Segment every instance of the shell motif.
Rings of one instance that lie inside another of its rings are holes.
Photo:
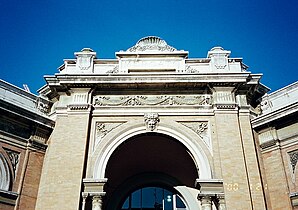
[[[127,51],[131,52],[144,51],[169,51],[167,52],[177,51],[176,49],[171,46],[168,45],[165,40],[155,36],[149,36],[141,39],[136,43],[136,45],[128,49]]]

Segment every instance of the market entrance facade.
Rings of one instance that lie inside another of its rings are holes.
[[[77,59],[66,59],[59,69],[59,73],[52,76],[46,76],[47,85],[40,90],[41,94],[53,102],[50,117],[55,118],[55,127],[49,140],[44,162],[37,202],[36,209],[56,209],[113,210],[147,208],[183,208],[188,210],[207,209],[266,209],[259,166],[249,117],[256,111],[257,100],[267,91],[259,82],[261,75],[248,72],[247,67],[240,58],[230,58],[230,52],[220,47],[215,47],[208,52],[207,58],[188,58],[188,51],[177,50],[158,37],[144,37],[128,50],[116,52],[116,59],[99,59],[92,50],[86,48],[75,54]],[[172,207],[168,207],[168,200]]]

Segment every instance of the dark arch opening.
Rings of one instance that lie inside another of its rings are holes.
[[[167,135],[151,132],[149,133],[141,134],[133,137],[121,144],[114,152],[111,156],[108,162],[105,174],[105,177],[109,179],[105,186],[106,195],[104,199],[104,209],[109,210],[116,210],[121,209],[121,205],[128,194],[142,187],[152,187],[152,186],[164,188],[173,191],[175,186],[183,185],[186,186],[193,187],[196,179],[198,176],[198,170],[187,148],[179,141]]]

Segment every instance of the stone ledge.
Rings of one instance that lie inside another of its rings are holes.
[[[18,199],[18,194],[14,192],[2,190],[0,188],[0,203],[4,203],[9,205],[13,205],[13,207],[16,203],[17,197]]]

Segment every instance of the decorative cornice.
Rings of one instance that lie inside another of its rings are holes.
[[[173,47],[168,45],[165,41],[158,37],[154,36],[149,36],[141,39],[136,43],[136,45],[128,49],[127,52],[135,52],[154,51],[159,51],[163,52],[164,51],[169,52],[178,51]]]
[[[135,95],[133,96],[95,96],[94,99],[94,105],[97,106],[163,106],[186,105],[211,105],[212,103],[212,96],[210,95],[199,95],[185,96],[181,95],[177,96],[155,95],[151,96]]]

